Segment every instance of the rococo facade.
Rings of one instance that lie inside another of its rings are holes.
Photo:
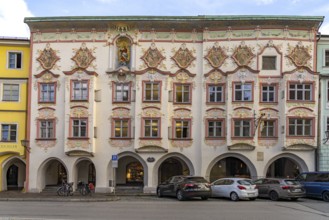
[[[40,192],[49,186],[57,185],[63,180],[76,183],[82,181],[95,183],[96,192],[110,192],[113,186],[134,186],[142,188],[144,192],[154,192],[158,183],[175,174],[200,175],[211,181],[224,176],[241,176],[253,178],[266,176],[281,177],[293,177],[302,171],[314,170],[316,166],[319,74],[316,70],[316,44],[318,29],[324,17],[298,16],[196,16],[192,17],[69,17],[25,18],[31,30],[31,70],[29,82],[29,110],[27,135],[31,149],[28,156],[26,189],[30,192]]]

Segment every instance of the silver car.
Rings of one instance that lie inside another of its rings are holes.
[[[260,197],[264,197],[269,198],[274,201],[276,201],[282,198],[282,199],[286,199],[297,200],[298,198],[305,197],[305,190],[301,184],[298,181],[291,179],[269,178],[264,178],[253,181],[255,185],[256,184],[258,188],[259,196]]]
[[[255,185],[253,185],[251,180],[250,179],[240,178],[223,178],[215,181],[211,184],[212,193],[212,197],[224,197],[229,198],[233,201],[237,201],[240,199],[245,199],[254,200],[257,198],[258,194],[258,190]]]

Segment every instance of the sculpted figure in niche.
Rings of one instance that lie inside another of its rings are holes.
[[[127,66],[129,65],[130,57],[130,43],[129,39],[125,38],[120,38],[117,40],[118,56],[118,60],[119,66]]]

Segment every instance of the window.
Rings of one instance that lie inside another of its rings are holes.
[[[9,52],[9,55],[8,68],[13,69],[20,69],[22,66],[22,54],[19,52]]]
[[[17,125],[15,124],[2,124],[1,127],[1,141],[16,142],[17,132]]]
[[[55,102],[55,84],[53,83],[41,83],[39,86],[40,91],[39,98],[39,102]]]
[[[73,87],[72,96],[72,100],[77,101],[84,101],[88,100],[88,81],[73,81],[72,83]]]
[[[128,138],[129,136],[129,120],[127,119],[116,119],[118,120],[114,120],[114,137],[117,138]]]
[[[144,137],[151,138],[156,138],[160,137],[159,132],[160,124],[159,119],[144,119]]]
[[[225,102],[224,101],[224,86],[220,85],[208,85],[208,94],[207,101],[211,103]]]
[[[19,85],[17,84],[3,84],[3,96],[2,100],[5,101],[19,101]]]
[[[327,126],[326,129],[327,127],[326,131],[329,131],[329,117],[327,117]]]
[[[262,137],[274,137],[276,136],[275,131],[275,125],[276,125],[274,120],[264,120],[262,123],[260,135]]]
[[[129,102],[130,100],[130,84],[128,83],[118,83],[116,84],[115,85],[115,102]]]
[[[223,137],[224,125],[223,127],[224,122],[223,121],[213,120],[208,120],[207,123],[207,137],[212,138],[216,138]]]
[[[310,101],[313,99],[312,96],[312,84],[289,84],[289,100],[295,100],[306,101]]]
[[[175,102],[178,103],[191,103],[191,85],[189,84],[175,84]]]
[[[290,118],[289,121],[289,135],[292,136],[312,136],[312,119],[302,119]]]
[[[143,101],[152,102],[156,102],[160,101],[160,91],[161,85],[160,87],[160,82],[144,82],[144,97]]]
[[[262,91],[260,92],[262,92],[261,97],[261,102],[275,102],[276,100],[276,86],[272,85],[262,85],[261,87]]]
[[[88,137],[87,132],[87,126],[88,124],[87,119],[73,119],[72,122],[73,133],[73,137],[78,138],[84,138]]]
[[[44,139],[48,139],[53,138],[55,137],[54,132],[54,121],[52,120],[40,120],[39,123],[39,138]]]
[[[190,121],[188,120],[175,120],[175,138],[180,139],[186,139],[190,138]]]
[[[234,123],[234,136],[237,137],[251,137],[251,121],[249,120],[235,120]]]
[[[276,56],[263,56],[262,59],[262,69],[265,70],[275,70],[276,68]]]
[[[329,50],[326,50],[325,53],[325,66],[328,67],[329,65]]]
[[[246,83],[244,84],[235,84],[234,87],[234,101],[252,101],[252,84],[250,83]]]

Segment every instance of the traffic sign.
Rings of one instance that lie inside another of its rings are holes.
[[[118,155],[112,155],[112,161],[117,161],[118,159]]]

